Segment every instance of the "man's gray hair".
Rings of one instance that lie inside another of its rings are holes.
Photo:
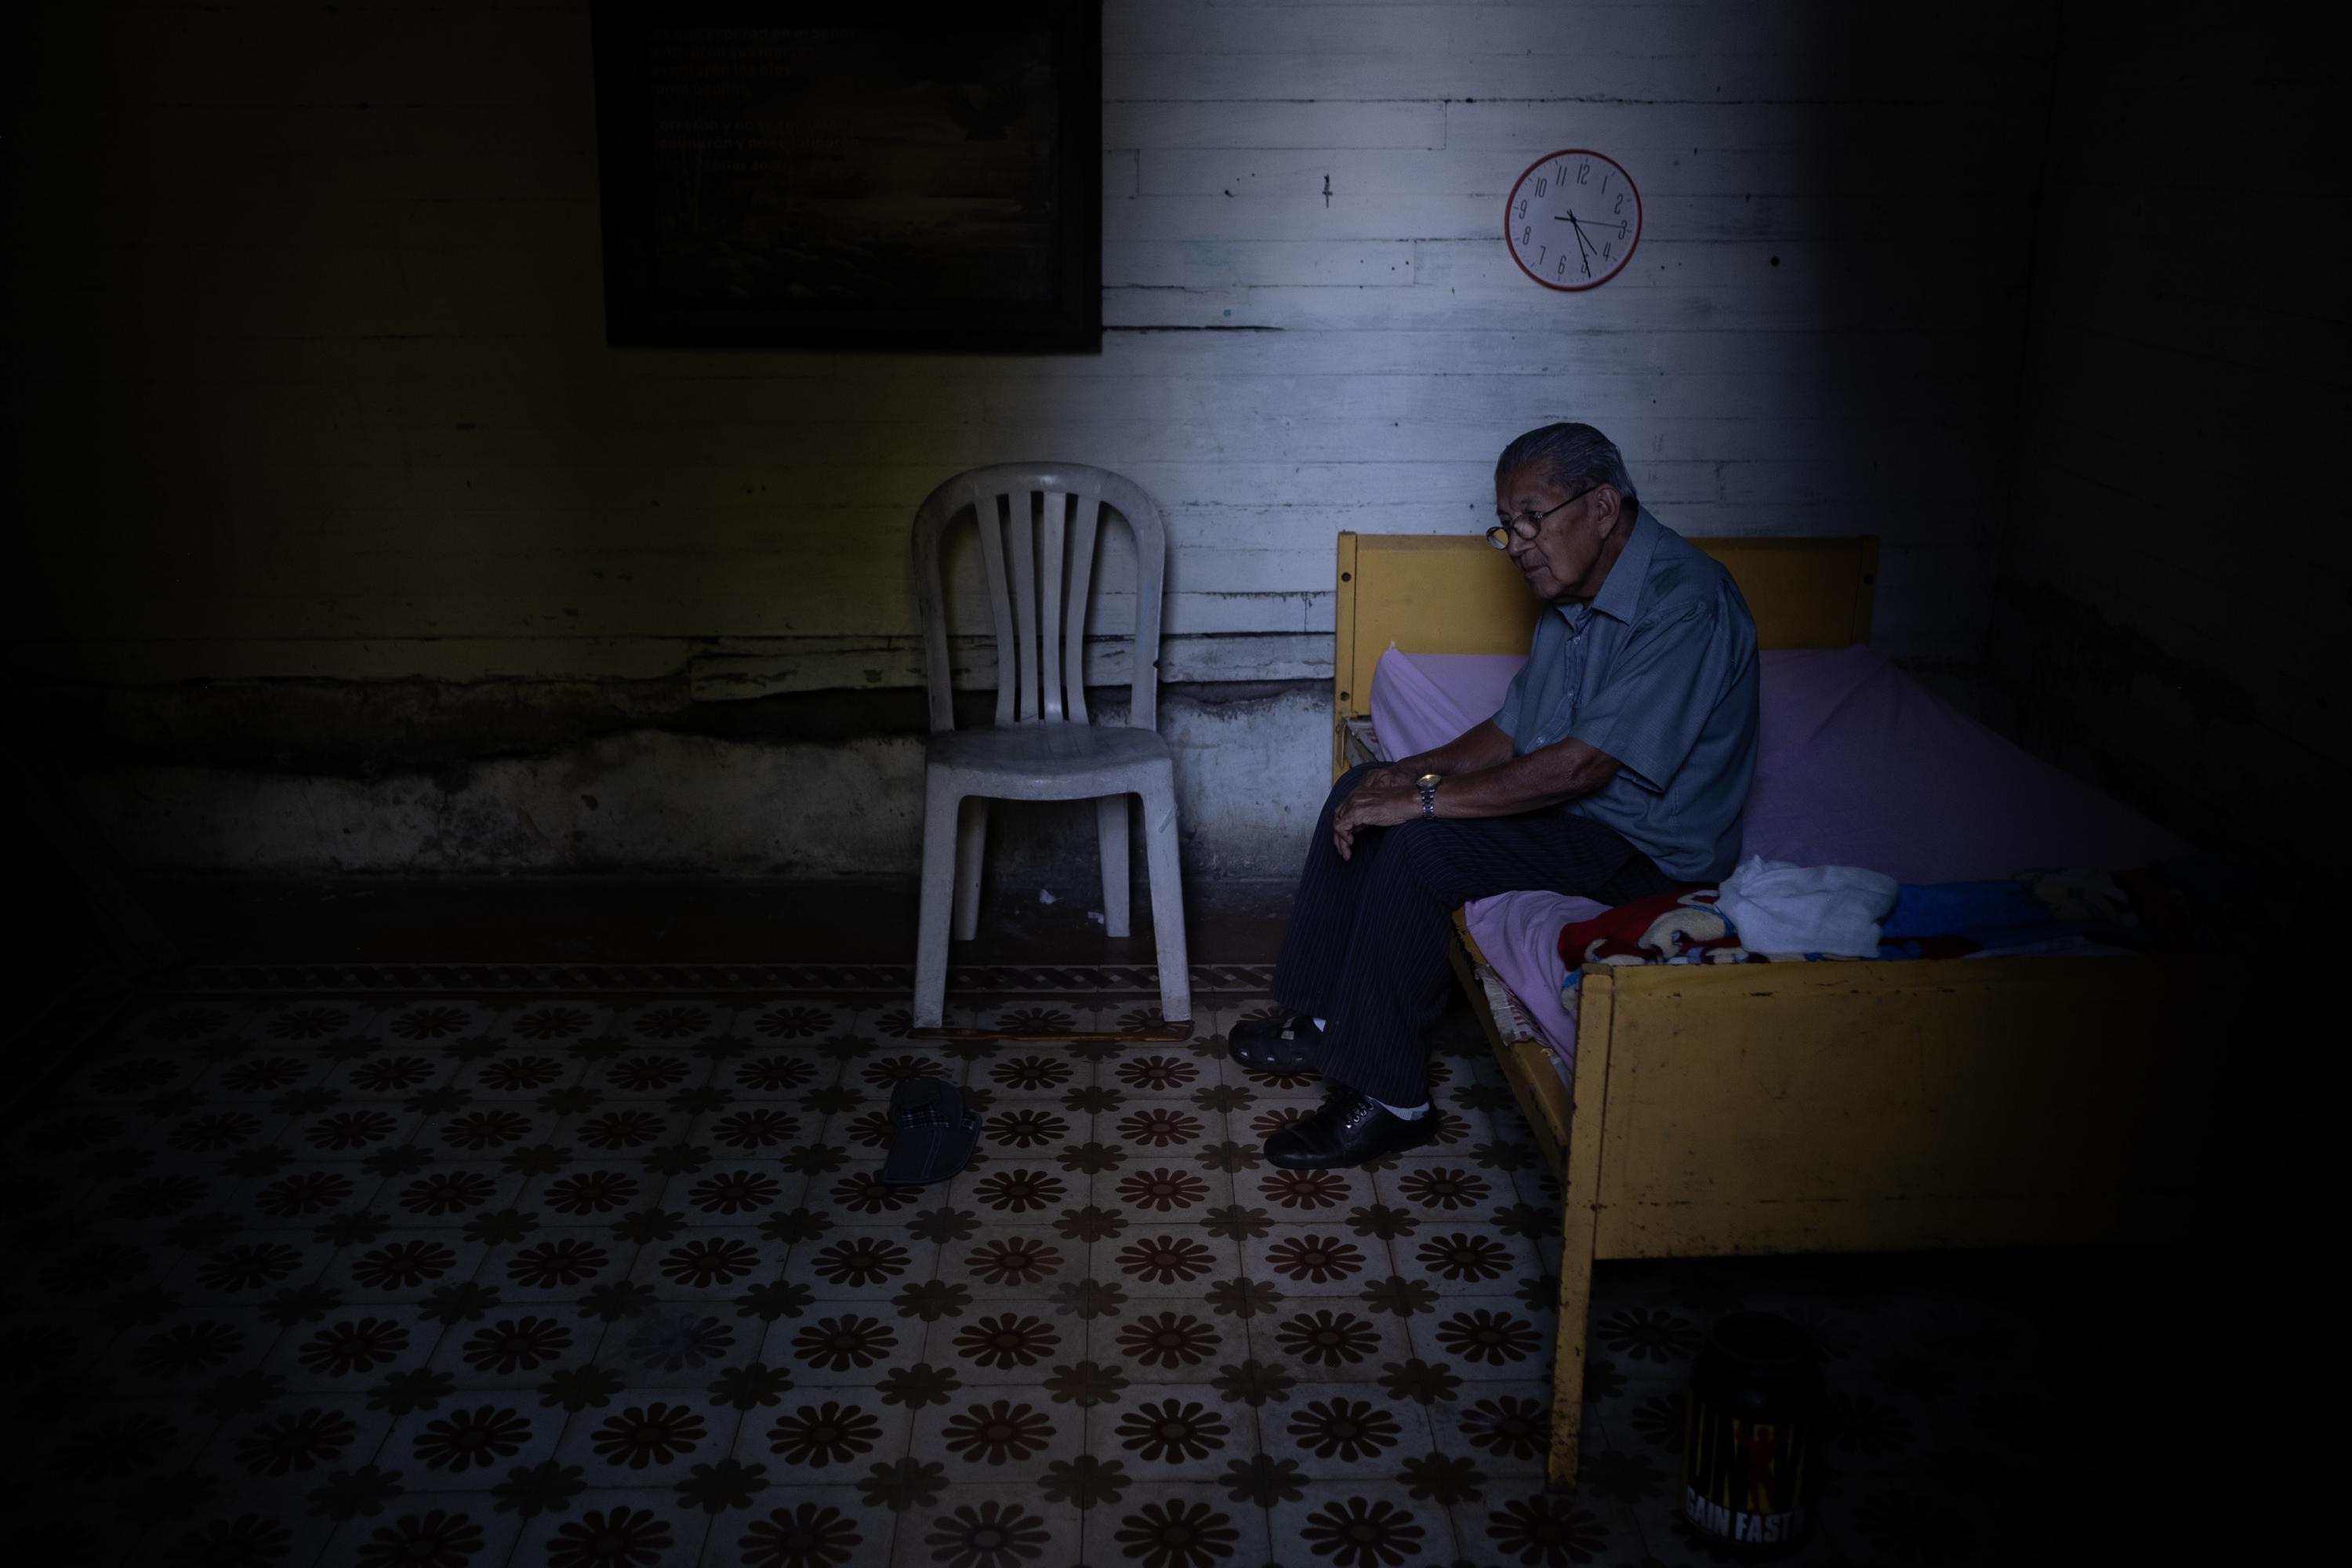
[[[1531,430],[1514,439],[1498,457],[1496,473],[1498,486],[1506,475],[1523,467],[1537,466],[1552,485],[1570,493],[1604,482],[1613,486],[1629,512],[1637,510],[1637,495],[1619,448],[1597,429],[1586,424],[1561,422]]]

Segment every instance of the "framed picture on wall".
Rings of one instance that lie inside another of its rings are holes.
[[[608,341],[620,345],[711,347],[805,346],[1095,353],[1100,335],[1100,22],[1097,0],[1017,0],[957,8],[814,3],[698,4],[694,0],[595,0],[593,20]]]

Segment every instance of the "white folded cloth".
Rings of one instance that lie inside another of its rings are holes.
[[[1753,857],[1721,883],[1717,909],[1734,925],[1741,946],[1756,953],[1820,953],[1855,957],[1875,957],[1880,944],[1880,924],[1895,904],[1900,884],[1891,877],[1858,867],[1806,866]]]

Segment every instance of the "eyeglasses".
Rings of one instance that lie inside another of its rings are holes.
[[[1523,512],[1486,531],[1484,537],[1497,550],[1508,550],[1515,537],[1523,542],[1531,542],[1536,538],[1543,521],[1553,513],[1592,493],[1606,480],[1591,485],[1552,508],[1539,513]]]

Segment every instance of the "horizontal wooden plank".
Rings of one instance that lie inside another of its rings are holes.
[[[283,182],[248,182],[215,195],[194,189],[135,207],[92,197],[85,185],[46,204],[73,237],[74,248],[38,264],[61,275],[96,267],[113,290],[137,290],[154,276],[181,294],[247,279],[258,271],[311,268],[348,289],[381,288],[384,257],[404,264],[394,280],[405,288],[410,258],[447,258],[466,264],[486,289],[540,276],[555,252],[591,253],[599,242],[593,185],[532,196],[387,197],[352,186],[347,169],[321,171],[336,188],[318,196],[281,189]],[[1108,284],[1360,282],[1368,279],[1328,271],[1229,269],[1206,277],[1167,273],[1128,247],[1201,241],[1314,244],[1500,237],[1506,194],[1522,163],[1488,155],[1485,193],[1433,185],[1400,192],[1349,187],[1271,194],[1244,182],[1235,194],[1132,195],[1133,163],[1117,170],[1123,185],[1108,193],[1103,215]],[[1757,239],[1949,241],[1964,236],[2021,250],[2027,239],[2032,191],[2015,184],[1971,191],[1874,190],[1678,190],[1671,181],[1650,181],[1637,162],[1634,177],[1643,182],[1644,238],[1689,242]],[[1794,174],[1774,184],[1795,186],[1830,184]]]
[[[1425,4],[1368,7],[1325,5],[1264,8],[1149,3],[1106,5],[1102,44],[1107,61],[1119,56],[1154,57],[1188,49],[1240,52],[1294,53],[1343,47],[1360,51],[1381,49],[1408,56],[1445,49],[1452,42],[1452,21],[1448,7]]]
[[[2031,233],[2032,191],[2015,185],[1958,201],[1950,191],[1844,195],[1679,195],[1645,190],[1642,203],[1643,234],[1686,242],[1757,240],[1974,242],[1977,265],[2022,269]],[[1148,196],[1112,201],[1105,206],[1106,282],[1192,282],[1192,279],[1137,273],[1123,248],[1142,243],[1163,248],[1206,241],[1276,242],[1402,239],[1486,240],[1500,238],[1506,213],[1502,197],[1448,194],[1333,197],[1328,205],[1317,196]],[[1205,281],[1363,281],[1349,277],[1265,278],[1245,266],[1237,277],[1212,276]]]
[[[1286,55],[1328,50],[1414,57],[1459,51],[1629,58],[1722,55],[1810,58],[1820,55],[1895,56],[1931,47],[1942,52],[1974,51],[1990,58],[2048,52],[2053,42],[2050,10],[2016,0],[1962,10],[1808,3],[1767,5],[1605,4],[1564,6],[1556,3],[1358,5],[1305,2],[1297,5],[1122,4],[1106,7],[1104,46],[1106,56],[1194,51]]]
[[[2038,139],[2032,128],[2011,121],[1930,137],[1884,138],[1871,110],[1855,107],[1844,116],[1851,141],[1760,148],[1732,137],[1727,144],[1696,145],[1683,126],[1662,115],[1654,124],[1580,126],[1580,132],[1625,165],[1645,195],[1916,195],[1926,189],[1970,195],[2017,191],[2016,159],[2034,154]],[[1335,205],[1354,196],[1444,194],[1492,199],[1498,207],[1535,154],[1473,145],[1426,150],[1144,148],[1110,156],[1133,160],[1138,195],[1311,197],[1319,203],[1328,178]]]
[[[1684,242],[1669,237],[1644,237],[1626,269],[1609,283],[1585,295],[1538,293],[1496,240],[1422,241],[1416,247],[1416,280],[1428,289],[1443,289],[1460,298],[1498,297],[1520,304],[1538,299],[1560,301],[1599,321],[1625,308],[1644,290],[1710,290],[1727,284],[1776,291],[1814,310],[1836,311],[1838,295],[1846,286],[1867,289],[1874,310],[1885,295],[1961,289],[1949,246],[1919,238],[1811,239],[1798,236],[1767,240]],[[1990,252],[1968,293],[1972,301],[2022,302],[2024,252],[2003,247]]]
[[[1953,106],[1937,101],[1884,101],[1854,106],[1804,103],[1722,104],[1590,104],[1483,100],[1445,104],[1444,147],[1450,151],[1518,154],[1521,165],[1556,148],[1591,145],[1614,156],[1616,149],[1722,149],[1811,154],[1829,172],[1838,168],[1851,137],[1879,138],[1885,147],[1871,154],[1855,154],[1868,167],[1894,149],[1951,147],[1958,134]],[[1974,125],[1983,130],[1989,158],[2002,149],[2034,146],[2033,126],[2014,121],[2030,118],[2041,104],[2038,93],[2021,93],[2011,102],[1979,105]]]
[[[1350,287],[1404,287],[1412,282],[1416,251],[1410,239],[1394,237],[1248,241],[1150,241],[1116,240],[1105,238],[1101,267],[1106,286],[1196,289],[1240,285],[1341,285]]]
[[[1343,23],[1321,47],[1275,53],[1215,52],[1213,38],[1206,49],[1106,56],[1103,90],[1107,101],[1540,100],[1568,104],[1632,102],[1646,104],[1806,102],[1836,108],[1904,99],[1956,104],[2010,103],[2045,92],[2050,72],[2048,57],[1990,53],[1961,60],[1926,52],[1867,56],[1831,48],[1804,53],[1734,53],[1710,43],[1688,52],[1503,52],[1488,38],[1434,52],[1357,50]]]
[[[1377,445],[1389,461],[1475,462],[1518,432],[1552,420],[1582,419],[1601,425],[1635,463],[1690,461],[1771,453],[1794,459],[1864,460],[1884,447],[1907,464],[1923,453],[1957,462],[2002,430],[1997,375],[1963,382],[1814,384],[1793,378],[1723,378],[1720,385],[1682,388],[1621,378],[1622,395],[1554,383],[1530,385],[1519,399],[1482,393],[1476,412],[1449,409],[1440,392],[1370,388],[1349,413],[1286,410],[1267,384],[1250,388],[1248,405],[1265,423],[1245,427],[1215,416],[1148,418],[1122,411],[1014,409],[982,424],[809,423],[767,432],[747,426],[683,427],[615,447],[591,429],[417,433],[383,454],[390,495],[415,507],[559,519],[582,507],[609,507],[615,485],[627,486],[654,511],[709,490],[711,468],[731,479],[740,464],[896,463],[919,443],[937,475],[1025,453],[1122,469],[1146,461],[1208,466],[1224,458],[1345,464]],[[215,494],[252,507],[275,481],[266,473],[217,474],[218,447],[159,440],[116,488],[151,500],[194,486],[192,505]],[[71,482],[75,468],[121,452],[86,431],[63,431],[37,484],[40,504],[77,517],[107,506],[110,491]],[[316,492],[267,504],[299,510]],[[789,516],[790,496],[770,493],[779,517]],[[495,447],[465,447],[466,434],[484,435]],[[755,480],[737,483],[745,498],[758,498]],[[354,495],[350,505],[365,508],[382,499]]]
[[[1102,135],[1105,148],[1182,147],[1236,147],[1434,148],[1446,144],[1445,107],[1431,102],[1317,102],[1240,103],[1127,102],[1104,104]]]
[[[1987,353],[1981,334],[1956,326],[1788,329],[1645,326],[1569,306],[1520,313],[1503,325],[1475,328],[1309,327],[1262,333],[1116,333],[1091,356],[764,354],[757,357],[613,355],[570,340],[550,338],[263,341],[151,337],[121,342],[99,357],[66,359],[59,344],[41,368],[59,396],[89,408],[157,416],[215,398],[236,406],[195,412],[224,431],[313,412],[324,401],[340,418],[366,417],[391,430],[493,423],[679,425],[804,416],[813,399],[830,410],[871,408],[887,417],[901,408],[939,418],[971,417],[977,392],[1009,394],[1036,384],[1097,384],[1116,397],[1118,384],[1148,380],[1424,374],[1460,377],[1605,374],[1903,374],[1908,369],[1948,369]]]
[[[1112,288],[1105,292],[1106,321],[1115,326],[1391,331],[1574,329],[1864,331],[1876,328],[1963,327],[2017,346],[2022,342],[2025,270],[2021,253],[2006,274],[1956,274],[1950,247],[1930,242],[1818,242],[1797,239],[1693,244],[1645,237],[1627,270],[1601,289],[1579,295],[1540,289],[1517,268],[1498,238],[1417,244],[1413,286],[1369,300],[1353,288],[1231,286],[1202,289]]]

